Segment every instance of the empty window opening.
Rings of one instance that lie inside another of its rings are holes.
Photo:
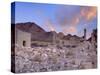
[[[23,41],[23,45],[25,48],[26,45],[26,41]]]

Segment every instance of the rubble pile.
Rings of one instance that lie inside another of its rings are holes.
[[[67,47],[69,48],[65,47],[59,48],[55,46],[43,47],[36,47],[30,48],[22,47],[24,48],[18,47],[16,45],[15,50],[15,62],[16,60],[15,64],[16,68],[15,66],[15,71],[16,73],[31,72],[40,72],[51,71],[66,70],[84,69],[96,68],[97,66],[97,59],[96,48],[93,48],[92,44],[90,42],[86,41],[83,42],[79,44],[75,47]]]

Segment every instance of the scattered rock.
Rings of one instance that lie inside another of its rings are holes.
[[[95,51],[97,50],[92,50],[92,48],[88,48],[87,49],[88,45],[91,47],[93,47],[90,45],[92,44],[87,41],[84,42],[82,43],[76,47],[73,48],[65,47],[63,49],[55,47],[57,46],[42,47],[26,48],[20,48],[16,46],[15,51],[16,52],[15,55],[16,55],[15,58],[15,72],[19,73],[20,71],[20,73],[23,72],[40,72],[51,71],[66,70],[79,69],[83,69],[96,68],[97,64],[97,58],[96,60],[97,56]]]

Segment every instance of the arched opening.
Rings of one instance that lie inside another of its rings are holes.
[[[24,48],[26,45],[26,41],[24,39],[23,44]]]

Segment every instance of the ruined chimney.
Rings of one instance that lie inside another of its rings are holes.
[[[86,29],[84,29],[84,36],[83,36],[85,40],[86,38]]]

